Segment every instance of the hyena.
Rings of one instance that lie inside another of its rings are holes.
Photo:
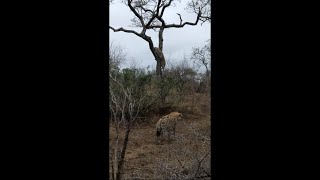
[[[160,118],[156,125],[156,129],[157,143],[159,142],[159,137],[164,134],[165,131],[168,135],[168,138],[170,142],[170,134],[173,133],[174,138],[175,136],[175,132],[177,119],[178,120],[182,119],[182,114],[178,112],[173,112]]]

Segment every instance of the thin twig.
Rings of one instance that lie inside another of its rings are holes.
[[[180,26],[182,23],[182,19],[180,14],[178,13],[177,13],[180,19]]]
[[[184,168],[184,167],[176,155],[177,154],[174,154],[179,163],[182,168]]]

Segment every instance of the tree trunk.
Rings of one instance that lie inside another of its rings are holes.
[[[207,95],[210,95],[211,91],[210,86],[211,80],[210,76],[210,72],[207,66],[206,65],[206,69],[207,83],[207,88],[206,86],[207,91]]]
[[[162,83],[164,82],[163,79],[163,71],[162,73],[163,69],[161,67],[161,60],[159,59],[157,59],[157,67],[159,67],[159,72],[160,76],[161,86],[159,89],[161,97],[161,103],[164,104],[165,102],[165,98],[163,87],[164,84]],[[160,49],[162,53],[163,51],[163,38],[164,26],[162,26],[159,31],[159,49]],[[164,25],[163,23],[162,25]]]
[[[163,75],[161,67],[161,64],[160,59],[156,59],[157,64],[156,65],[156,75],[162,79]]]
[[[118,164],[117,163],[117,167],[116,178],[114,179],[119,180],[121,179],[121,174],[123,166],[124,158],[125,158],[125,154],[127,147],[129,135],[131,127],[130,126],[130,119],[128,123],[127,121],[126,133],[125,134],[125,138],[123,144],[123,148],[122,148]]]
[[[159,48],[161,51],[162,53],[163,51],[163,37],[164,27],[161,27],[159,31]],[[162,79],[163,74],[162,76],[161,61],[159,57],[156,57],[157,65],[157,69],[156,69],[158,73],[156,74],[159,75]]]

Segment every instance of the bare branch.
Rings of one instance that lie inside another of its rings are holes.
[[[145,29],[149,29],[148,28],[153,21],[159,14],[160,7],[161,1],[162,0],[158,0],[158,2],[156,8],[156,13],[153,13],[153,15],[145,27]]]
[[[128,96],[128,95],[122,84],[114,78],[111,74],[110,72],[109,74],[110,78],[120,86],[123,91],[123,94],[124,92],[127,98]],[[110,86],[110,88],[111,88],[111,87]]]
[[[140,21],[142,26],[144,26],[144,22],[142,16],[140,15],[139,14],[132,5],[131,2],[132,4],[133,0],[128,0],[127,3],[129,4],[127,4],[130,9]]]
[[[153,14],[154,14],[154,11],[153,11],[149,9],[144,8],[142,5],[138,5],[134,7],[139,7],[141,9],[145,12],[149,12]]]
[[[180,14],[178,13],[177,13],[180,19],[180,26],[182,23],[182,19]]]
[[[198,166],[196,171],[194,175],[195,179],[196,177],[196,175],[201,167],[201,164],[204,159],[209,155],[210,151],[210,149],[206,154],[200,161],[197,159],[198,163]]]
[[[196,0],[198,1],[194,1],[188,2],[187,7],[187,9],[191,10],[191,12],[193,12],[197,14],[198,15],[200,15],[199,20],[202,22],[201,25],[205,22],[207,21],[211,22],[211,0]],[[200,13],[202,14],[199,14]]]
[[[135,88],[131,86],[127,87],[125,79],[118,79],[109,72],[109,76],[111,84],[109,90],[111,98],[110,108],[117,123],[115,127],[116,128],[116,132],[114,154],[110,154],[114,157],[114,160],[111,160],[111,168],[113,176],[113,179],[121,179],[122,171],[125,157],[125,153],[128,145],[129,137],[130,132],[132,127],[131,124],[137,117],[140,112],[140,106],[143,101],[142,100],[146,95],[142,94],[137,97],[135,94]],[[125,130],[124,139],[120,138],[120,123],[123,122]],[[121,117],[116,113],[120,112]]]
[[[211,173],[209,173],[202,167],[201,166],[202,171],[208,176],[206,177],[211,177]]]
[[[184,168],[184,167],[180,161],[175,153],[174,154],[174,155],[178,161],[181,167]]]
[[[200,176],[194,177],[198,179],[209,177],[211,177],[211,175],[206,175],[202,176]]]
[[[110,26],[108,27],[113,30],[115,32],[123,31],[124,32],[128,33],[132,33],[142,38],[143,38],[143,35],[140,34],[135,31],[131,30],[128,30],[121,27],[121,28],[116,29]]]
[[[158,0],[158,2],[156,10],[156,16],[160,15],[159,14],[160,7],[161,3],[161,0]]]
[[[153,49],[154,49],[154,47],[151,37],[150,37],[146,35],[145,34],[145,29],[140,33],[135,32],[137,31],[129,30],[125,29],[121,27],[121,28],[116,29],[110,26],[108,27],[114,31],[114,32],[118,32],[120,31],[128,33],[131,33],[136,35],[147,41],[149,43],[149,47],[151,51],[154,56],[155,57],[156,57],[155,53]]]
[[[172,1],[174,0],[170,0],[169,3],[163,6],[161,13],[159,17],[159,18],[163,18],[162,17],[166,8],[170,6]],[[159,1],[160,1],[161,0],[159,0]]]
[[[198,24],[198,23],[200,19],[201,13],[199,10],[199,15],[198,13],[197,18],[195,22],[194,23],[190,22],[183,22],[185,23],[181,24],[182,23],[182,19],[180,15],[180,24],[165,24],[164,20],[162,18],[156,17],[163,23],[160,27],[160,25],[157,25],[149,26],[148,29],[155,28],[181,28],[185,26],[186,25],[190,25],[194,26]]]

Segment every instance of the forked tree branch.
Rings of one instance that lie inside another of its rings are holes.
[[[197,14],[197,18],[194,23],[190,22],[184,22],[182,25],[182,20],[181,15],[177,14],[180,16],[180,24],[164,24],[164,22],[162,18],[158,18],[159,20],[163,22],[163,23],[160,27],[160,25],[149,26],[148,30],[149,29],[154,28],[181,28],[185,26],[186,25],[190,25],[194,26],[198,24],[199,20],[200,20],[201,14],[200,7],[199,9],[199,13]]]
[[[132,30],[128,30],[121,27],[121,28],[116,29],[111,26],[108,27],[114,31],[114,32],[118,32],[120,31],[128,33],[131,33],[137,35],[139,37],[140,37],[145,40],[149,43],[149,47],[151,51],[155,58],[155,56],[156,56],[154,51],[154,47],[151,37],[150,37],[146,35],[145,34],[145,30],[144,30],[140,33],[137,32]]]
[[[163,6],[160,16],[161,19],[163,15],[166,8],[170,6],[172,1],[174,0],[170,0],[169,3]],[[158,0],[160,1],[162,0]]]
[[[139,14],[136,10],[132,5],[133,4],[131,4],[133,0],[128,0],[127,2],[128,6],[130,9],[140,21],[142,26],[144,26],[144,24],[143,17],[140,15]]]
[[[144,28],[147,29],[148,29],[148,28],[155,18],[159,16],[159,12],[160,8],[161,0],[158,0],[157,6],[156,9],[156,13],[153,13],[153,15],[147,24]]]

